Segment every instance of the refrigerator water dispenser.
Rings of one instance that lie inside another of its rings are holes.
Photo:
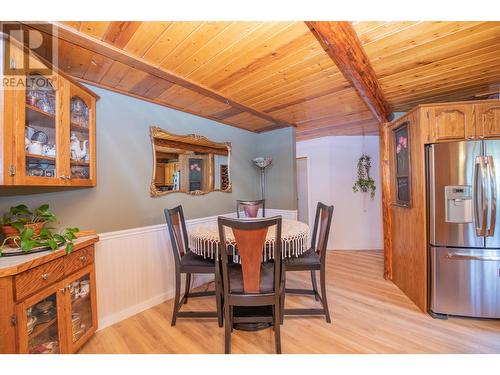
[[[472,223],[472,186],[468,185],[460,185],[458,186],[445,186],[445,200],[446,204],[445,211],[445,221],[449,223]]]

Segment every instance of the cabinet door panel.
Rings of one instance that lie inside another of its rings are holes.
[[[483,138],[496,138],[500,137],[500,102],[498,103],[493,103],[481,104],[475,105],[475,111],[477,128]]]
[[[454,106],[449,106],[433,107],[428,110],[429,128],[433,142],[452,140],[456,140],[471,139],[475,137],[475,130],[471,105],[458,105]]]
[[[66,340],[64,331],[65,317],[65,296],[61,289],[60,282],[52,287],[32,297],[17,305],[17,323],[18,345],[19,353],[40,354],[59,353],[63,353],[67,352]]]
[[[95,274],[93,264],[87,267],[65,279],[65,284],[68,291],[68,322],[66,328],[69,347],[72,353],[76,352],[93,334],[97,328]]]
[[[46,76],[33,73],[26,77],[26,88],[17,99],[17,106],[20,110],[15,123],[16,131],[16,156],[18,167],[16,173],[16,184],[22,185],[57,186],[65,185],[65,180],[61,178],[63,172],[59,149],[59,145],[63,130],[61,126],[61,101],[58,78],[56,75]]]
[[[95,131],[95,99],[86,92],[75,85],[70,84],[69,109],[69,133],[66,139],[69,151],[70,179],[71,186],[95,186],[96,174],[95,168],[96,162]]]

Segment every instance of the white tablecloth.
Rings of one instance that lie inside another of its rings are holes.
[[[218,257],[219,235],[218,226],[217,222],[212,222],[195,225],[188,230],[189,236],[190,249],[197,254],[206,258],[211,258]],[[299,221],[287,219],[282,219],[282,257],[296,257],[300,255],[308,249],[309,235],[309,226]],[[268,231],[266,241],[266,248],[264,254],[264,260],[270,259],[274,258],[275,230],[272,226]],[[226,227],[226,240],[229,247],[235,256],[235,240],[231,229]]]

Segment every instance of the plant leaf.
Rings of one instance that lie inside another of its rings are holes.
[[[55,250],[59,247],[58,246],[57,242],[53,239],[49,239],[47,242],[47,244],[52,248],[50,249]]]
[[[69,242],[66,247],[66,253],[69,254],[73,251],[74,244],[71,242]]]
[[[66,240],[62,235],[58,234],[54,234],[53,236],[54,240],[55,240],[60,243],[65,243],[66,241]]]
[[[21,239],[21,249],[26,252],[31,251],[35,245],[37,243],[34,241],[29,239],[25,240]]]
[[[43,212],[48,211],[49,207],[49,205],[48,204],[44,204],[40,206],[37,210],[39,212]]]
[[[42,228],[39,235],[39,238],[43,239],[47,239],[52,238],[52,235],[49,229],[47,228]]]
[[[26,241],[32,239],[34,233],[33,229],[28,227],[23,230],[21,234],[21,241]]]

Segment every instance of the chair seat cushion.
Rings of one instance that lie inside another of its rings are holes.
[[[203,257],[198,255],[191,251],[188,251],[182,256],[181,261],[181,266],[198,267],[213,267],[215,273],[215,263],[213,259]]]
[[[272,293],[274,290],[274,263],[262,263],[260,273],[260,293]],[[232,264],[228,266],[228,271],[230,283],[230,293],[244,293],[243,284],[243,276],[242,272],[241,265],[237,264]]]
[[[311,248],[299,256],[298,257],[294,257],[283,259],[286,266],[300,267],[301,266],[318,266],[321,264],[320,257],[315,250]]]

